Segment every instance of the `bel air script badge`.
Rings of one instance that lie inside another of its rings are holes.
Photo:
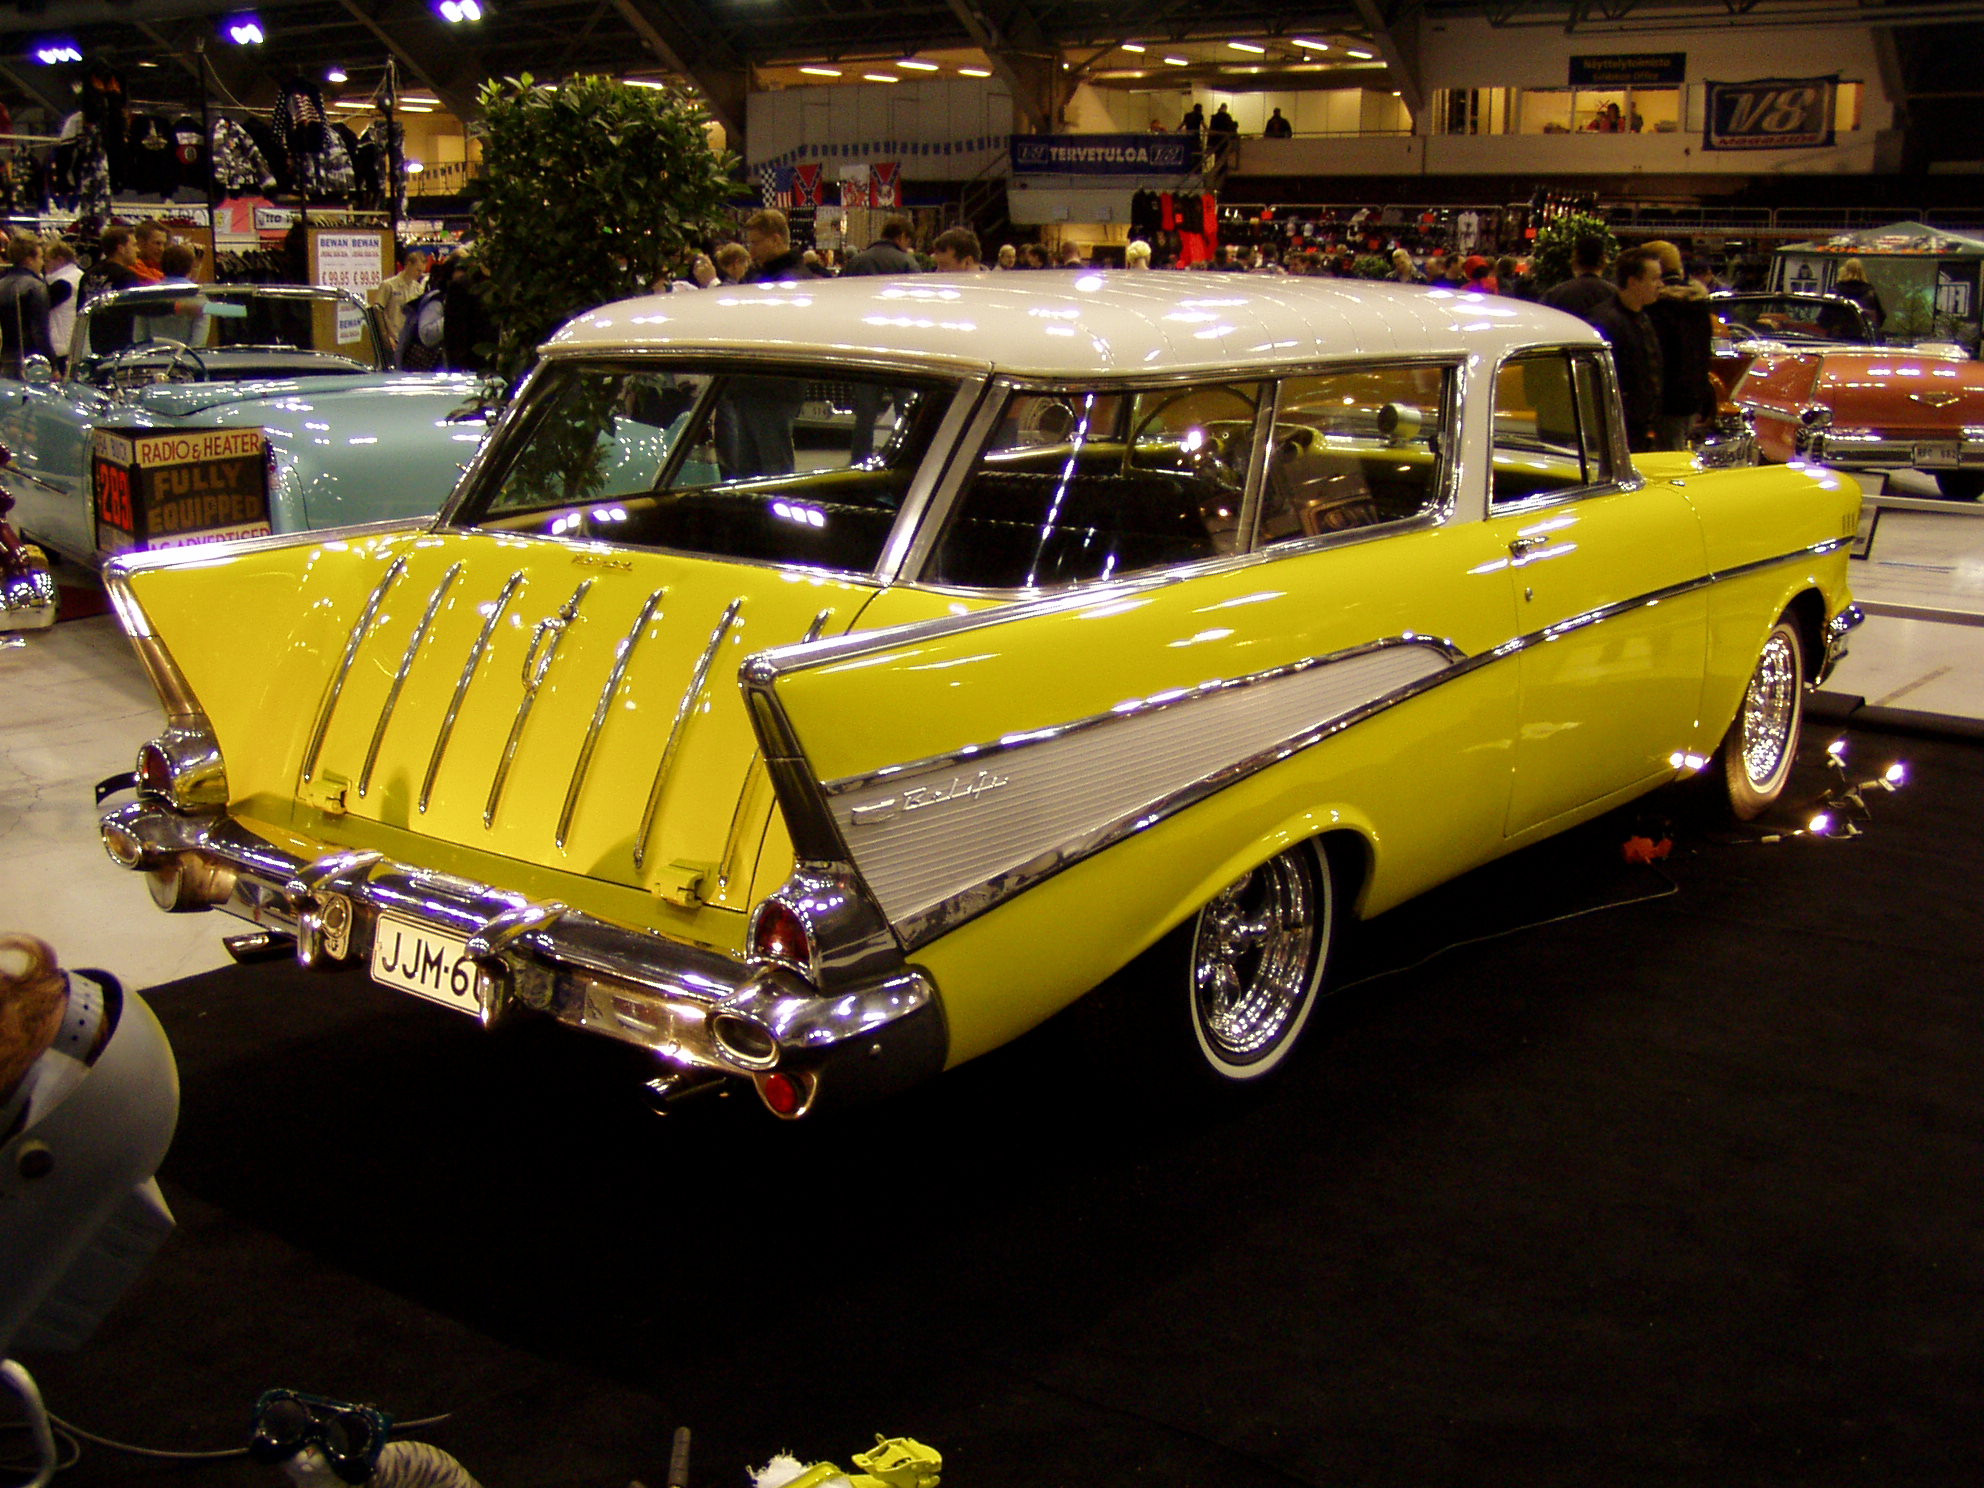
[[[1009,785],[1009,778],[981,769],[974,778],[955,774],[947,784],[911,787],[894,796],[853,808],[850,814],[852,825],[875,825],[915,811],[940,805],[964,802]]]

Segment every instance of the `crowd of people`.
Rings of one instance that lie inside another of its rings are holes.
[[[1529,264],[1512,257],[1437,252],[1421,261],[1401,247],[1387,261],[1353,257],[1343,250],[1224,245],[1191,271],[1374,277],[1379,269],[1389,281],[1534,299],[1589,321],[1612,346],[1633,449],[1683,449],[1701,422],[1716,417],[1716,394],[1709,374],[1713,322],[1708,295],[1723,286],[1705,260],[1686,262],[1673,243],[1652,242],[1607,259],[1608,239],[1594,234],[1574,244],[1572,276],[1538,294]],[[888,217],[872,243],[847,258],[795,246],[786,214],[770,208],[754,212],[742,223],[741,238],[698,252],[680,277],[658,280],[656,291],[687,292],[729,284],[913,273],[1014,272],[1093,267],[1077,243],[1066,243],[1056,254],[1040,243],[1003,243],[987,263],[977,234],[959,226],[939,232],[919,256],[913,222],[906,214]],[[100,294],[162,281],[192,283],[193,250],[154,221],[104,229],[86,273],[66,240],[17,234],[6,245],[7,268],[0,275],[0,372],[19,378],[30,357],[61,367],[78,307]],[[427,249],[408,247],[395,272],[372,291],[399,366],[413,370],[483,370],[478,348],[496,340],[478,281],[487,277],[470,249],[459,250],[436,262]],[[1837,292],[1858,302],[1877,326],[1883,308],[1857,260],[1843,265]],[[1135,239],[1124,250],[1123,265],[1133,272],[1155,268],[1151,244]]]

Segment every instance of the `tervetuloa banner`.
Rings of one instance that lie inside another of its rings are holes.
[[[1192,134],[1144,134],[1062,135],[1013,135],[1010,139],[1012,170],[1017,175],[1067,174],[1182,175],[1197,169],[1200,141]]]
[[[1798,79],[1765,79],[1742,82],[1706,82],[1707,105],[1703,148],[1713,150],[1747,150],[1828,147],[1834,144],[1834,117],[1839,75]]]

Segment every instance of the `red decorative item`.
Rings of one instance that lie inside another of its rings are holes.
[[[1672,849],[1672,840],[1664,837],[1657,841],[1643,835],[1634,835],[1623,844],[1622,855],[1628,863],[1649,864],[1669,856]]]

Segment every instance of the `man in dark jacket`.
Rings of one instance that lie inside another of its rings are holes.
[[[843,277],[920,273],[921,267],[910,250],[914,230],[909,218],[894,215],[883,222],[878,240],[849,261]],[[861,381],[852,386],[853,425],[849,456],[851,464],[859,464],[873,455],[874,431],[889,400],[888,390],[874,383]]]
[[[1663,272],[1661,293],[1645,310],[1660,345],[1662,368],[1661,404],[1655,421],[1656,449],[1674,451],[1688,449],[1688,437],[1697,419],[1714,420],[1717,399],[1710,378],[1714,326],[1708,291],[1685,276],[1682,256],[1674,244],[1656,240],[1645,247],[1658,256]]]
[[[1575,239],[1572,249],[1573,277],[1554,285],[1543,293],[1539,303],[1592,321],[1594,310],[1616,298],[1616,289],[1602,275],[1605,256],[1605,238],[1594,234]]]
[[[1660,343],[1645,310],[1658,299],[1663,285],[1659,256],[1642,247],[1621,254],[1615,268],[1616,295],[1593,310],[1589,319],[1612,346],[1631,451],[1636,453],[1656,450],[1655,425],[1661,404],[1662,368]]]
[[[894,215],[883,222],[878,240],[849,260],[843,276],[889,275],[915,273],[921,269],[910,248],[913,238],[913,228],[909,218]]]
[[[0,374],[21,380],[25,358],[33,356],[45,357],[52,366],[55,354],[49,335],[49,292],[41,273],[43,246],[38,237],[22,235],[11,237],[8,246],[9,267],[0,277]]]
[[[719,464],[727,481],[793,474],[798,460],[792,432],[805,397],[806,384],[798,379],[751,375],[735,378],[716,409]],[[766,208],[751,215],[743,225],[743,239],[753,261],[744,281],[748,283],[795,282],[816,277],[790,242],[788,218],[780,211]]]

